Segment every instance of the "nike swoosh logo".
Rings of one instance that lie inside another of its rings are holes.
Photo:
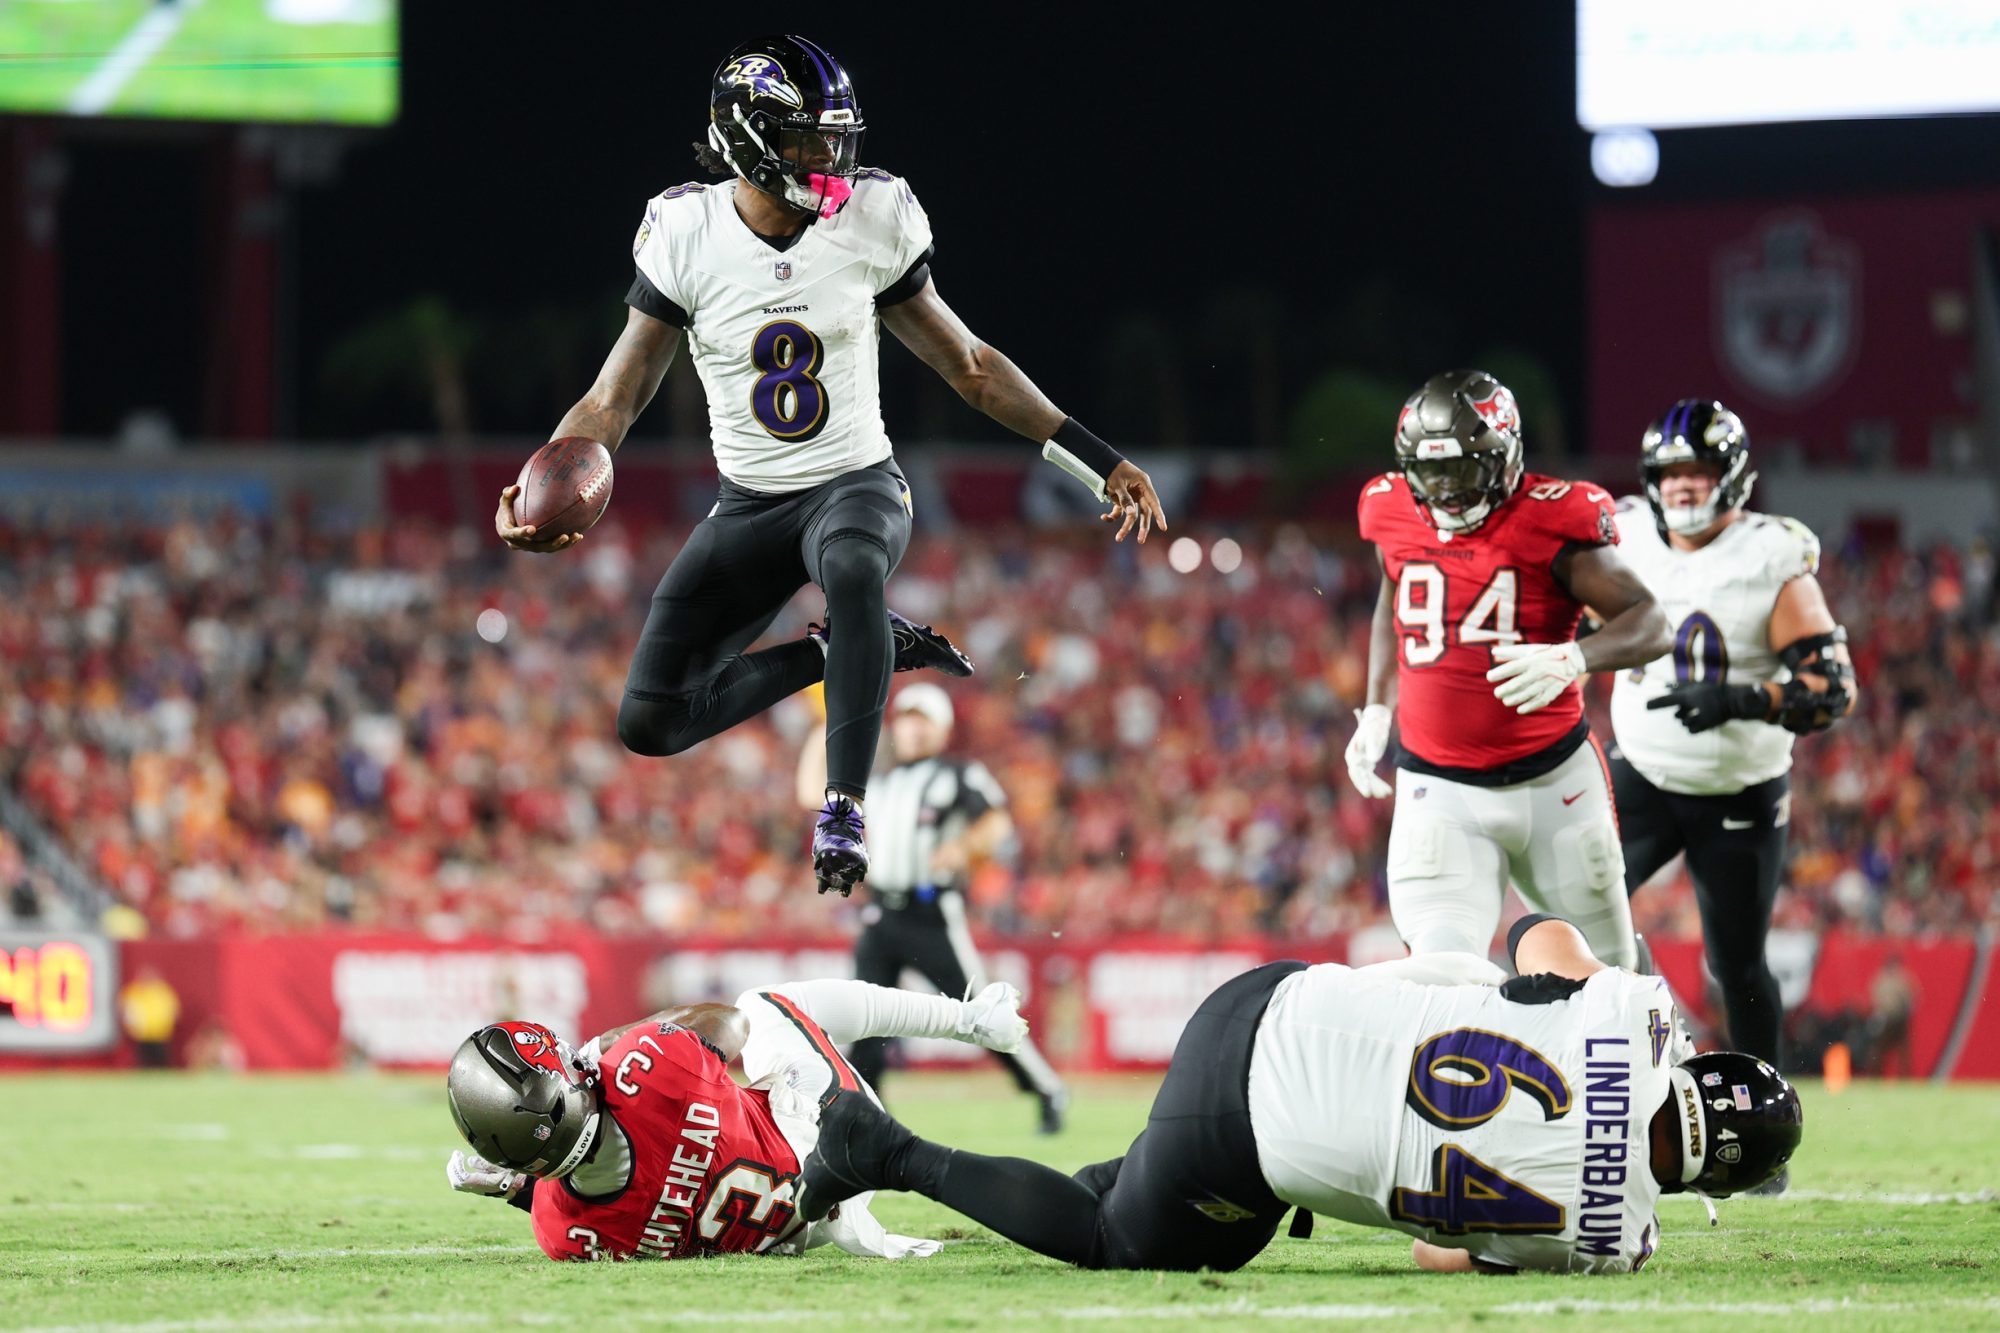
[[[1726,817],[1721,820],[1722,829],[1736,831],[1746,830],[1756,827],[1756,821],[1736,819]]]
[[[1580,791],[1574,795],[1562,798],[1562,803],[1567,807],[1587,793],[1584,791]]]
[[[1604,502],[1610,499],[1607,493],[1596,491],[1585,491],[1585,498],[1593,502]]]

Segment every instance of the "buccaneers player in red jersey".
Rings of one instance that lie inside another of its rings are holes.
[[[1534,909],[1559,914],[1581,928],[1597,958],[1630,967],[1636,960],[1612,798],[1603,759],[1583,716],[1581,675],[1642,665],[1671,649],[1670,629],[1652,594],[1611,549],[1619,542],[1611,497],[1593,485],[1524,473],[1519,412],[1511,392],[1483,371],[1455,371],[1434,376],[1403,406],[1394,441],[1400,468],[1366,485],[1358,505],[1361,535],[1375,544],[1383,576],[1370,643],[1367,703],[1346,756],[1352,781],[1369,798],[1392,794],[1374,769],[1388,748],[1392,714],[1401,720],[1387,873],[1393,922],[1412,953],[1456,951],[1487,955],[1510,878]],[[1574,635],[1586,605],[1604,624],[1580,644]]]
[[[861,1202],[808,1227],[796,1208],[800,1162],[816,1141],[820,1109],[839,1093],[874,1097],[835,1048],[865,1037],[918,1036],[954,1038],[1001,1051],[1016,1049],[1026,1032],[1014,987],[997,982],[966,1002],[847,981],[822,980],[785,984],[744,994],[734,1007],[706,1003],[670,1011],[607,1033],[575,1052],[539,1023],[506,1022],[489,1025],[461,1043],[446,1084],[453,1119],[475,1154],[454,1153],[446,1171],[454,1189],[504,1197],[531,1212],[537,1243],[554,1260],[676,1258],[736,1252],[791,1254],[829,1241],[855,1254],[895,1258],[935,1253],[937,1243],[888,1235]],[[731,1078],[727,1066],[740,1055],[749,1088]]]

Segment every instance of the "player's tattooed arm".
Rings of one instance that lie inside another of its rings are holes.
[[[579,436],[600,441],[615,453],[637,416],[650,403],[678,350],[682,330],[629,306],[626,327],[612,348],[589,391],[564,416],[550,439]]]
[[[740,1054],[749,1034],[748,1016],[733,1006],[711,1003],[700,1003],[663,1010],[644,1019],[609,1030],[599,1036],[593,1043],[601,1054],[634,1029],[648,1025],[669,1025],[688,1029],[714,1050],[725,1063],[733,1062]]]
[[[550,439],[581,437],[600,441],[615,454],[635,418],[652,399],[678,348],[681,330],[630,307],[626,327],[613,347],[590,390],[563,418]],[[494,525],[499,536],[513,549],[545,553],[563,550],[583,540],[580,532],[543,539],[517,520],[514,504],[520,493],[519,485],[509,485],[501,491]]]
[[[1592,673],[1641,666],[1672,650],[1672,628],[1651,591],[1611,547],[1574,545],[1565,548],[1555,561],[1552,573],[1577,601],[1594,610],[1604,621],[1602,627],[1579,642],[1585,670]]]
[[[928,279],[915,296],[879,310],[880,319],[902,343],[950,384],[968,404],[1012,431],[1038,443],[1053,442],[1071,421],[1007,356],[981,341],[940,298],[933,282]],[[1168,528],[1159,497],[1148,475],[1129,460],[1107,461],[1116,454],[1080,427],[1071,425],[1071,430],[1085,436],[1107,455],[1102,494],[1114,507],[1103,517],[1120,525],[1114,539],[1121,541],[1136,526],[1138,540],[1143,543],[1153,528]]]

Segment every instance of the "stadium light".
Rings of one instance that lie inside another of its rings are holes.
[[[1601,131],[1592,137],[1590,152],[1591,165],[1596,178],[1605,185],[1615,187],[1635,187],[1650,184],[1657,176],[1659,158],[1657,138],[1647,129],[1638,128]]]

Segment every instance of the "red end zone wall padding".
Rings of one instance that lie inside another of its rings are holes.
[[[527,945],[492,939],[440,942],[413,935],[326,934],[127,942],[120,951],[125,976],[149,965],[174,985],[183,1005],[174,1045],[179,1059],[204,1035],[227,1034],[250,1069],[325,1069],[357,1064],[440,1067],[467,1033],[495,1018],[527,1016],[578,1039],[674,1003],[736,997],[745,990],[803,978],[850,975],[851,945],[839,938],[779,940],[763,945],[577,935]],[[1048,943],[994,946],[986,955],[994,975],[1023,986],[1038,1040],[1055,1064],[1078,1070],[1152,1069],[1164,1066],[1193,1008],[1223,980],[1280,956],[1344,962],[1346,941],[1332,940],[1301,952],[1261,938],[1198,946],[1170,939],[1126,938],[1070,948]],[[1899,957],[1919,989],[1910,1033],[1916,1072],[1932,1071],[1962,1008],[1977,954],[1973,942],[1889,940],[1835,934],[1817,941],[1806,1000],[1814,1010],[1869,1012],[1874,979],[1890,956]],[[1709,1020],[1698,940],[1653,940],[1655,959],[1698,1020]],[[1990,996],[1954,1071],[1960,1077],[2000,1077],[2000,1002]],[[64,1061],[0,1056],[0,1069],[130,1065],[131,1051],[124,1049]],[[978,1061],[982,1054],[954,1043],[911,1043],[912,1059],[943,1063]]]

